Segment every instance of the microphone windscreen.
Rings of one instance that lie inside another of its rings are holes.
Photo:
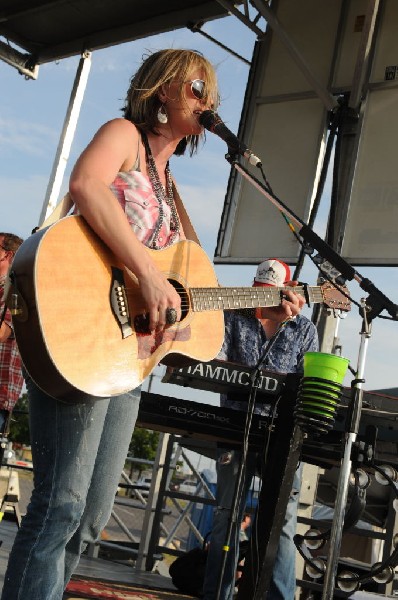
[[[217,122],[218,121],[220,120],[218,114],[211,110],[206,110],[201,113],[199,117],[199,123],[208,130],[211,130]]]

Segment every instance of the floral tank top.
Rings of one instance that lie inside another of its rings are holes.
[[[159,219],[159,205],[156,197],[149,180],[140,170],[134,170],[138,167],[135,164],[135,168],[127,172],[119,172],[110,188],[115,195],[123,209],[130,224],[140,241],[146,246],[151,247],[154,241],[161,248],[167,246],[170,239],[174,234],[170,229],[170,222],[171,210],[167,203],[163,203],[163,223],[156,240],[152,239],[155,231],[156,225]],[[179,240],[184,237],[180,229]]]

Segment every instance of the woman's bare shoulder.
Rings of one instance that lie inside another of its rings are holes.
[[[103,124],[98,131],[98,133],[108,133],[112,134],[114,133],[118,135],[123,134],[132,136],[137,138],[139,136],[139,132],[136,126],[130,121],[126,119],[122,118],[115,118]]]
[[[134,162],[140,139],[140,135],[136,126],[128,120],[121,118],[117,118],[107,122],[100,127],[89,146],[96,148],[105,148],[107,152],[112,151],[114,155],[122,158],[123,165]]]

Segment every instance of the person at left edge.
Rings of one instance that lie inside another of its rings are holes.
[[[191,50],[165,49],[146,56],[131,80],[124,108],[124,118],[113,119],[102,126],[77,161],[70,178],[70,193],[78,211],[127,268],[137,277],[149,317],[149,329],[159,337],[165,329],[167,310],[172,308],[180,319],[180,297],[145,248],[162,249],[194,233],[177,195],[168,162],[173,154],[180,155],[187,149],[194,154],[204,130],[198,119],[204,110],[216,109],[218,97],[216,74],[212,65],[199,53]],[[15,539],[4,580],[2,600],[61,600],[65,588],[87,543],[96,541],[108,521],[136,419],[140,393],[138,389],[116,397],[97,399],[83,403],[67,404],[49,397],[28,376],[26,382],[29,396],[30,428],[34,476],[32,497]],[[78,362],[79,344],[76,340],[76,350]],[[71,246],[70,261],[74,258]]]
[[[0,343],[0,432],[4,433],[7,426],[8,418],[20,396],[23,384],[23,377],[21,367],[21,360],[13,332],[12,319],[9,309],[5,307],[4,289],[6,277],[12,263],[15,253],[23,241],[20,237],[11,233],[0,232]]]

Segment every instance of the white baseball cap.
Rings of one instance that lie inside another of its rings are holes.
[[[286,281],[290,281],[291,277],[290,269],[288,265],[278,259],[267,259],[258,265],[257,271],[254,279],[253,286],[282,286]]]

